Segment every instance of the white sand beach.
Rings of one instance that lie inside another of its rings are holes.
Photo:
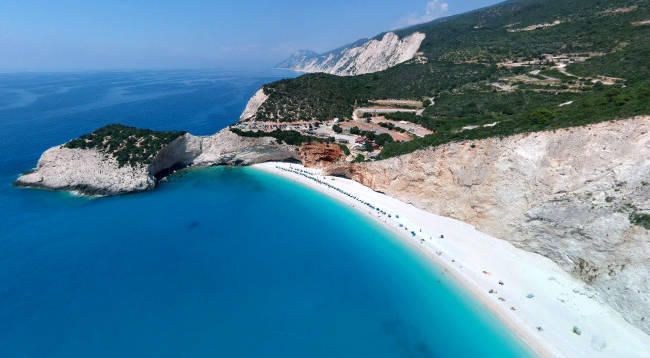
[[[285,177],[331,196],[364,213],[396,233],[407,243],[425,255],[477,299],[542,357],[650,357],[650,336],[626,322],[617,312],[597,300],[596,293],[585,284],[571,276],[550,260],[540,255],[517,249],[509,243],[480,232],[470,225],[457,220],[435,215],[380,193],[351,180],[321,175],[318,169],[307,169],[297,164],[271,162],[252,166],[254,168]]]

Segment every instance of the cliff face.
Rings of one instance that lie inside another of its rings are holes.
[[[297,150],[292,146],[276,144],[273,138],[251,138],[241,137],[225,129],[214,135],[202,137],[186,134],[172,141],[160,150],[150,164],[128,165],[120,166],[115,158],[96,149],[71,149],[60,146],[53,147],[44,152],[38,162],[38,167],[19,177],[14,184],[18,186],[33,187],[55,190],[74,191],[91,195],[113,195],[143,191],[154,189],[158,177],[175,168],[194,166],[231,165],[248,165],[273,160],[298,159]]]
[[[342,149],[336,144],[314,142],[312,143],[307,143],[300,146],[298,151],[300,159],[304,166],[309,167],[326,167],[331,165],[338,161],[344,154]]]
[[[388,32],[380,39],[374,39],[320,55],[315,54],[309,51],[299,51],[291,57],[275,67],[308,73],[321,72],[342,76],[350,76],[381,71],[413,58],[425,37],[423,33],[416,32],[402,39],[392,32]]]
[[[508,241],[520,248],[546,256],[596,289],[600,298],[619,311],[628,320],[650,334],[650,231],[635,219],[650,214],[650,117],[645,116],[623,121],[608,122],[577,128],[450,144],[382,161],[354,165],[331,170],[336,174],[342,174],[374,189],[436,214],[455,218],[472,224],[479,230]]]
[[[243,112],[240,116],[240,121],[246,120],[254,116],[261,105],[268,99],[268,95],[266,95],[263,88],[260,88],[255,94],[254,96],[250,98]]]
[[[42,154],[35,169],[19,177],[14,184],[20,186],[42,188],[55,190],[74,191],[94,195],[110,195],[149,190],[155,186],[155,179],[150,175],[148,166],[133,166],[127,165],[120,168],[116,159],[101,152],[96,149],[71,149],[60,146],[49,149]]]

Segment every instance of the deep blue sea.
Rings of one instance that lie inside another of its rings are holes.
[[[285,72],[251,73],[219,71],[177,71],[173,72],[123,72],[47,74],[0,74],[0,357],[280,357],[284,358],[357,357],[529,357],[529,353],[496,319],[421,256],[371,220],[321,194],[250,168],[210,168],[178,173],[151,192],[107,198],[90,199],[57,192],[15,188],[10,185],[18,174],[35,166],[41,151],[112,122],[160,130],[175,129],[209,135],[236,121],[248,98],[261,84],[294,75]]]

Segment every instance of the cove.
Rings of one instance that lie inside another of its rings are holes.
[[[116,122],[158,130],[183,129],[198,134],[210,134],[235,121],[246,101],[260,85],[287,75],[193,71],[171,72],[0,75],[0,241],[0,357],[366,357],[527,357],[531,354],[504,326],[428,261],[367,217],[324,195],[275,176],[247,168],[210,168],[179,172],[150,193],[93,199],[62,193],[11,187],[17,174],[34,167],[42,150],[104,125]],[[14,98],[16,93],[28,94],[20,102]]]

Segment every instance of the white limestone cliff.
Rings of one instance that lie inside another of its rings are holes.
[[[642,116],[631,119],[607,122],[581,127],[448,144],[385,160],[335,169],[331,173],[344,175],[374,189],[435,214],[455,218],[473,225],[480,231],[511,242],[517,247],[546,256],[592,287],[592,293],[618,311],[631,323],[650,334],[650,230],[632,222],[633,215],[650,215],[650,116]]]
[[[634,215],[650,215],[650,116],[640,116],[631,119],[605,122],[581,127],[448,144],[385,160],[328,169],[333,174],[342,174],[371,188],[436,214],[461,220],[492,236],[509,241],[519,248],[546,256],[590,286],[585,292],[610,305],[631,323],[650,334],[650,230],[633,220]],[[220,165],[246,165],[275,160],[301,159],[296,147],[279,144],[271,137],[254,138],[238,136],[227,128],[212,136],[196,136],[186,134],[172,141],[160,151],[149,165],[120,167],[114,158],[94,149],[73,149],[57,146],[44,152],[35,169],[21,176],[15,185],[73,191],[95,195],[110,195],[151,190],[165,172],[175,168]]]
[[[260,88],[249,100],[243,112],[240,116],[240,121],[246,120],[254,116],[261,105],[268,99],[268,95],[265,93],[263,88]]]
[[[110,195],[149,190],[155,186],[155,180],[150,174],[147,166],[128,166],[119,167],[118,161],[113,157],[105,154],[95,149],[71,149],[59,146],[49,149],[42,154],[35,169],[20,176],[14,184],[21,186],[43,188],[47,189],[73,191],[96,195]]]
[[[176,168],[221,165],[247,165],[274,160],[299,159],[298,155],[294,147],[275,143],[275,139],[267,137],[259,138],[239,137],[227,128],[211,136],[197,136],[186,134],[174,140],[160,150],[149,165],[125,165],[120,167],[116,159],[95,149],[70,149],[62,145],[51,148],[43,153],[36,168],[20,176],[14,184],[18,186],[77,192],[90,195],[115,195],[149,190],[155,187],[158,179],[168,171]]]
[[[320,72],[343,76],[350,76],[382,71],[413,58],[416,54],[426,34],[416,32],[401,39],[394,32],[388,32],[379,39],[372,39],[359,45],[345,48],[320,55],[311,55],[304,51],[300,51],[290,58],[277,65],[276,68],[284,68],[296,71],[309,73]]]

